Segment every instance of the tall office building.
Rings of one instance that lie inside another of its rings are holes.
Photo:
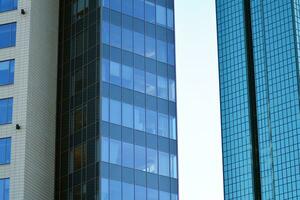
[[[300,199],[300,86],[299,72],[300,38],[300,12],[299,1],[295,0],[216,0],[218,36],[219,67],[221,110],[223,157],[224,183],[225,199],[253,199],[257,200],[282,199]]]
[[[178,200],[177,144],[175,70],[174,17],[174,4],[173,0],[0,0],[0,200],[47,200],[51,199],[64,200]]]
[[[112,200],[178,200],[176,112],[174,34],[174,6],[173,0],[75,0],[71,1],[60,0],[60,9],[58,85],[57,136],[57,158],[55,200],[91,199]]]

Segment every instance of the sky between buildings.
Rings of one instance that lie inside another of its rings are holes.
[[[177,82],[179,145],[179,167],[180,189],[180,200],[223,200],[223,185],[221,143],[219,101],[219,93],[216,32],[215,9],[215,0],[175,0],[176,39],[177,67]]]

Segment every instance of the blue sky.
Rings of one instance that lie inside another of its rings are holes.
[[[180,200],[216,200],[223,199],[223,185],[220,125],[219,102],[218,77],[217,52],[215,10],[215,5],[214,0],[175,0],[176,39],[177,73],[178,119],[179,139],[179,167],[180,189]]]

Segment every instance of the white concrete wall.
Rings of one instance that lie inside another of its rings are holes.
[[[57,51],[58,37],[58,6],[59,0],[38,0],[34,1],[26,0],[19,0],[18,6],[18,10],[0,13],[0,24],[15,22],[17,23],[16,47],[12,47],[4,49],[0,49],[0,60],[15,59],[15,79],[14,85],[0,86],[0,98],[14,97],[13,112],[13,123],[6,125],[0,125],[0,137],[12,137],[12,148],[11,163],[8,165],[0,165],[0,178],[10,177],[10,199],[17,200],[21,199],[32,200],[54,199],[55,133],[56,95]],[[20,124],[21,130],[15,130],[15,124]],[[21,15],[20,11],[22,8],[26,11],[26,15]]]

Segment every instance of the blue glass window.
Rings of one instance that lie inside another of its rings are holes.
[[[134,200],[134,185],[124,182],[123,183],[123,200]]]
[[[121,48],[121,26],[121,16],[115,12],[111,12],[111,16],[110,33],[110,44],[113,46]]]
[[[105,97],[102,97],[102,106],[101,110],[102,114],[102,120],[105,121],[109,122],[109,99]]]
[[[0,141],[0,164],[8,164],[10,163],[11,155],[11,138],[1,138]]]
[[[110,200],[120,200],[122,198],[121,191],[121,183],[120,181],[110,180]]]
[[[110,64],[110,81],[113,85],[114,84],[121,86],[121,64],[116,62],[111,61]]]
[[[177,178],[177,156],[172,154],[170,156],[170,167],[171,177],[173,178]]]
[[[122,151],[122,153],[123,157],[122,155],[123,160],[122,161],[122,165],[126,167],[133,168],[134,166],[134,148],[133,144],[129,143],[123,142]]]
[[[171,196],[171,200],[178,200],[178,195],[177,194],[173,194],[172,192]]]
[[[121,125],[121,102],[116,100],[111,99],[110,102],[110,122],[113,123],[120,125]]]
[[[7,124],[12,123],[12,119],[13,105],[13,98],[8,98],[6,99],[0,99],[0,125],[3,124]]]
[[[14,81],[14,67],[15,61],[13,60],[7,60],[9,61],[4,61],[0,62],[0,85],[12,84]]]
[[[145,131],[145,109],[144,109],[140,107],[135,107],[134,114],[134,122],[135,120],[134,128],[141,131]]]
[[[101,179],[101,199],[104,200],[109,200],[109,183],[108,179],[102,178]]]
[[[147,200],[155,200],[159,199],[158,194],[158,190],[153,189],[149,188],[147,188]]]
[[[101,142],[101,160],[105,162],[109,162],[109,138],[105,137],[102,137]]]
[[[167,44],[166,42],[161,40],[157,40],[157,60],[163,62],[165,62],[166,64],[167,60]]]
[[[155,10],[155,1],[151,0],[145,0],[145,19],[146,21],[151,23],[155,23],[155,17],[156,19]]]
[[[145,93],[145,72],[143,70],[135,69],[134,70],[134,90],[144,93]]]
[[[157,4],[156,7],[156,20],[157,24],[161,25],[166,26],[166,8],[163,6]]]
[[[148,148],[147,151],[147,172],[154,173],[158,173],[158,160],[157,151],[153,149]]]
[[[177,138],[177,134],[176,121],[176,117],[171,115],[170,116],[169,124],[170,128],[170,138],[174,140],[178,139]]]
[[[171,79],[169,79],[169,100],[175,102],[176,100],[176,91],[175,87],[176,89],[175,82],[175,81]]]
[[[169,154],[164,152],[159,152],[159,174],[165,176],[169,176]]]
[[[133,68],[129,66],[125,65],[123,65],[122,68],[122,86],[129,89],[133,89]]]
[[[121,0],[110,0],[110,8],[117,11],[121,11]]]
[[[144,19],[144,0],[134,0],[134,16],[141,19]]]
[[[122,48],[128,51],[133,51],[133,22],[132,18],[127,16],[123,15],[122,21],[123,19],[122,30]]]
[[[135,169],[142,170],[142,171],[146,171],[146,152],[145,147],[140,146],[136,145],[135,148]]]
[[[110,33],[109,35],[110,31],[110,26],[108,21],[103,20],[102,27],[102,41],[104,44],[108,44],[109,46],[110,42]]]
[[[110,72],[109,67],[110,69],[109,60],[105,59],[102,59],[102,81],[107,82],[109,82]]]
[[[164,77],[158,76],[157,79],[158,95],[158,97],[165,99],[168,99],[168,82],[166,78]]]
[[[0,12],[8,11],[17,9],[17,6],[18,0],[0,0]]]
[[[162,191],[159,192],[160,200],[170,200],[170,193]]]
[[[162,114],[163,113],[158,113],[158,133],[159,135],[164,137],[168,137],[169,133],[168,132],[168,124],[169,118],[168,120],[168,115]]]
[[[134,53],[141,55],[144,55],[145,49],[144,40],[145,42],[144,31],[144,22],[136,19],[135,21],[134,19]]]
[[[167,11],[167,26],[172,29],[173,29],[174,23],[174,19],[173,10],[168,8]]]
[[[156,40],[154,38],[147,36],[146,35],[145,46],[145,56],[151,58],[155,59],[156,57]]]
[[[175,64],[175,47],[173,43],[168,43],[168,64],[173,65]]]
[[[6,179],[0,179],[0,199],[3,200],[7,200],[11,199],[9,197],[10,179],[8,178],[4,178]]]
[[[133,128],[133,105],[125,103],[122,103],[122,125],[126,127]]]
[[[121,165],[121,142],[117,140],[111,139],[110,140],[110,163]]]
[[[132,16],[133,14],[133,0],[123,0],[122,3],[122,12],[128,15]]]
[[[15,46],[16,40],[16,23],[12,23],[8,24],[0,25],[0,48],[5,48]]]
[[[146,200],[146,188],[142,186],[136,185],[135,188],[135,199],[138,200]]]
[[[148,72],[146,72],[146,93],[149,95],[156,96],[156,84],[157,80],[156,79],[156,75]]]
[[[150,110],[147,109],[146,112],[146,132],[153,134],[157,134],[157,112]]]

